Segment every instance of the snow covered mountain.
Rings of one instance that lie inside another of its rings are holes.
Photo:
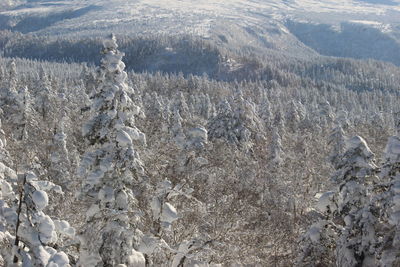
[[[34,33],[38,35],[85,36],[97,35],[112,32],[132,35],[173,35],[190,34],[211,40],[220,46],[232,49],[245,49],[256,52],[268,50],[275,50],[296,55],[310,56],[318,53],[323,55],[362,58],[372,58],[391,62],[400,65],[400,6],[400,0],[321,0],[232,0],[228,1],[214,0],[111,0],[55,0],[51,1],[41,0],[28,0],[23,3],[16,4],[11,7],[2,7],[0,14],[0,29],[7,29],[24,33]]]

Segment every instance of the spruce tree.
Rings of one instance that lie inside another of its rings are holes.
[[[382,240],[379,247],[379,257],[381,266],[398,266],[400,263],[400,138],[397,136],[391,136],[387,143],[383,159],[383,164],[381,174],[384,186],[388,190],[384,190],[379,197],[379,209],[381,212],[381,216],[380,220],[383,226],[376,236]]]
[[[130,266],[144,266],[144,257],[134,249],[136,232],[133,224],[134,218],[138,216],[138,208],[135,204],[135,189],[141,181],[144,171],[137,151],[133,144],[135,140],[144,140],[144,135],[134,126],[134,116],[139,114],[139,108],[134,105],[129,95],[133,93],[133,88],[129,88],[126,81],[127,75],[124,70],[125,65],[121,60],[124,54],[118,51],[118,46],[114,35],[104,41],[103,57],[98,73],[98,86],[92,100],[90,119],[83,128],[83,134],[90,146],[80,161],[79,173],[83,179],[82,196],[85,202],[90,205],[86,213],[86,222],[81,235],[81,249],[80,266],[117,266],[118,264]]]
[[[374,160],[374,155],[363,138],[356,136],[346,140],[346,145],[344,153],[336,157],[334,163],[336,170],[331,179],[336,188],[335,190],[322,194],[317,205],[317,209],[320,213],[320,220],[311,226],[310,230],[302,237],[302,247],[299,259],[299,265],[304,266],[311,264],[315,266],[316,263],[333,264],[333,258],[336,262],[336,265],[346,267],[369,265],[374,259],[376,243],[375,236],[375,228],[376,218],[375,218],[368,193],[371,189],[371,184],[376,178],[375,174],[377,170]]]

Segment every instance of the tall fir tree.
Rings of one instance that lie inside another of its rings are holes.
[[[134,140],[144,140],[144,135],[134,126],[134,116],[139,114],[139,108],[134,105],[129,95],[133,93],[132,88],[128,87],[126,80],[125,64],[121,60],[124,54],[118,51],[118,46],[114,35],[104,41],[103,57],[98,73],[98,86],[92,100],[90,119],[83,128],[83,134],[90,146],[81,159],[79,173],[83,180],[82,196],[85,202],[90,205],[86,213],[86,223],[81,235],[81,249],[80,266],[144,266],[144,256],[134,249],[136,234],[134,220],[138,215],[135,196],[135,188],[141,181],[144,171],[138,153],[133,144]]]

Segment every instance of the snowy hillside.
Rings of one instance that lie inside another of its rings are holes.
[[[167,1],[145,0],[88,0],[84,1],[72,0],[47,1],[35,0],[3,10],[0,14],[0,29],[8,29],[25,33],[35,33],[41,35],[78,35],[91,36],[110,32],[143,35],[171,35],[190,34],[214,41],[217,45],[231,49],[250,49],[257,52],[271,49],[298,55],[310,55],[316,52],[324,55],[363,58],[372,58],[389,61],[399,65],[400,57],[393,51],[400,50],[400,0],[369,0],[357,1],[343,0],[339,1],[327,0],[320,1],[308,0],[287,0],[283,1],[273,0],[257,0],[253,1],[239,0],[224,1],[214,0],[185,1],[171,0]]]
[[[51,267],[114,267],[331,266],[400,266],[400,0],[207,0],[0,0],[0,266]]]

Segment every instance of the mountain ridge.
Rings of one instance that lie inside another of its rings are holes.
[[[333,1],[329,0],[320,1],[308,0],[292,1],[262,0],[245,1],[233,0],[228,4],[215,0],[190,1],[120,0],[109,1],[97,0],[78,1],[74,0],[62,0],[54,1],[36,0],[14,5],[12,8],[0,8],[0,30],[7,30],[43,36],[63,36],[68,38],[72,36],[102,36],[111,32],[133,36],[160,35],[174,36],[187,35],[196,36],[212,42],[220,48],[239,51],[243,50],[261,54],[274,50],[293,55],[309,57],[317,54],[338,57],[350,57],[358,59],[374,59],[390,62],[400,66],[400,57],[396,51],[400,50],[400,0]]]

